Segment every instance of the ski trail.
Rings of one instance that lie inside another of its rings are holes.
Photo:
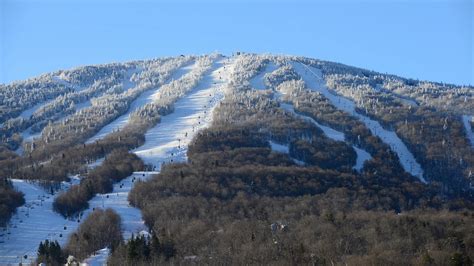
[[[269,143],[272,150],[273,151],[275,152],[287,154],[293,162],[297,164],[297,165],[304,166],[305,164],[304,162],[296,159],[290,156],[289,155],[289,147],[290,146],[277,143],[271,140],[270,139]]]
[[[336,141],[340,141],[345,142],[345,134],[332,128],[322,125],[312,118],[308,116],[301,114],[297,113],[294,109],[293,105],[285,103],[280,103],[280,106],[286,111],[291,113],[297,117],[313,124],[320,128],[327,137]],[[351,145],[355,151],[357,156],[356,163],[352,168],[360,172],[362,170],[364,163],[372,158],[370,154],[366,151],[357,147],[355,145]]]
[[[133,151],[146,163],[153,165],[158,171],[163,163],[176,162],[182,162],[187,160],[186,154],[188,145],[198,131],[208,126],[212,120],[212,111],[223,98],[223,90],[229,79],[228,65],[232,62],[224,58],[220,58],[205,75],[199,84],[174,104],[174,112],[168,115],[162,117],[161,122],[147,132],[145,136],[146,140],[144,144]],[[143,232],[147,230],[142,219],[140,209],[128,206],[128,195],[133,186],[133,182],[139,179],[144,180],[160,172],[136,172],[131,176],[119,183],[114,185],[114,191],[105,195],[97,195],[103,199],[103,205],[97,207],[113,208],[122,218],[123,231],[125,239],[130,239],[131,235]],[[97,261],[106,261],[109,254],[105,249],[98,251],[98,255],[94,255],[84,261],[86,262],[93,263]]]
[[[11,264],[18,264],[20,261],[32,263],[35,257],[39,243],[47,239],[52,240],[58,240],[59,244],[64,244],[66,239],[65,234],[77,227],[77,222],[65,220],[64,218],[52,210],[52,205],[55,198],[50,193],[44,190],[36,184],[27,182],[24,180],[12,180],[15,188],[25,194],[25,204],[17,209],[17,213],[11,218],[10,225],[6,228],[0,228],[0,265]],[[67,189],[72,183],[61,183],[62,190]],[[29,256],[25,261],[24,255]],[[66,230],[63,229],[66,225]]]
[[[110,123],[105,126],[97,133],[86,141],[85,143],[88,144],[101,139],[115,130],[120,129],[128,123],[131,114],[139,108],[153,101],[153,95],[159,90],[161,86],[155,89],[151,89],[144,92],[137,98],[132,102],[129,108],[126,113],[120,116]],[[179,79],[191,70],[194,64],[190,63],[183,67],[177,69],[167,81],[166,83]],[[132,84],[127,84],[130,86],[135,86]]]
[[[380,123],[356,112],[356,106],[354,102],[344,97],[331,93],[326,86],[320,70],[313,67],[311,67],[299,62],[291,62],[292,66],[305,82],[310,89],[320,92],[335,106],[339,109],[348,113],[356,117],[368,127],[373,134],[381,138],[383,142],[389,145],[398,156],[401,164],[405,171],[418,178],[422,183],[427,183],[423,176],[423,170],[407,147],[395,132],[384,129]]]
[[[212,118],[212,110],[223,97],[223,90],[229,78],[228,68],[224,69],[225,65],[229,64],[225,58],[222,58],[214,62],[212,67],[196,87],[185,96],[178,100],[174,105],[174,112],[162,118],[160,123],[146,133],[144,145],[134,150],[134,151],[145,163],[153,165],[158,170],[162,163],[181,161],[186,161],[187,146],[198,130],[203,128],[209,124]],[[170,159],[167,155],[171,155]]]
[[[467,137],[469,140],[472,146],[474,147],[474,134],[472,130],[471,124],[471,120],[472,122],[474,118],[472,116],[464,115],[463,114],[462,118],[464,126],[466,130]]]
[[[35,139],[40,138],[42,134],[42,130],[38,132],[32,132],[32,126],[31,126],[19,133],[22,137],[22,143],[19,148],[14,151],[19,155],[22,156],[24,151],[22,145],[24,143],[33,141]],[[94,97],[92,97],[84,101],[75,104],[75,109],[73,113],[66,115],[54,120],[55,121],[62,121],[72,115],[76,113],[82,111],[80,110],[93,106],[91,101]],[[130,81],[133,74],[134,74],[140,71],[136,68],[128,71],[122,83],[124,87],[124,91],[134,87],[134,83]],[[71,84],[66,81],[62,80],[62,84],[69,87],[73,88],[77,91],[85,90],[87,87],[80,87],[76,85]],[[55,99],[43,104],[29,115],[28,118],[36,112],[42,108],[53,102]],[[52,78],[58,82],[59,77],[56,76]],[[99,97],[105,93],[103,92],[96,96]]]
[[[250,83],[252,87],[258,90],[265,90],[266,88],[265,81],[264,83],[264,78],[265,74],[270,73],[278,69],[278,66],[273,63],[274,62],[270,62],[264,67],[266,68],[257,75],[250,80]]]
[[[322,125],[312,118],[308,116],[296,113],[294,109],[293,105],[282,103],[280,100],[280,91],[275,95],[279,95],[275,99],[280,102],[281,107],[285,110],[300,118],[313,124],[320,128],[327,137],[336,141],[345,141],[345,135],[341,132],[334,129],[330,127]],[[271,61],[265,68],[265,70],[258,74],[258,75],[251,79],[250,83],[254,88],[262,90],[266,88],[264,81],[264,76],[268,73],[270,73],[279,68]],[[355,151],[357,156],[356,163],[353,168],[354,169],[360,172],[362,170],[364,162],[372,158],[370,154],[364,150],[358,148],[354,145],[352,145]],[[289,154],[289,147],[287,146],[276,143],[270,140],[271,148],[275,151],[283,153]],[[304,162],[295,159],[290,157],[293,161],[299,165],[304,165]]]
[[[41,102],[23,111],[17,118],[29,119],[34,113],[42,107],[45,106],[56,99],[57,98],[52,98],[54,99],[49,99],[43,102]]]
[[[109,248],[105,248],[95,252],[97,253],[84,260],[82,265],[81,263],[81,266],[83,266],[83,264],[91,266],[98,266],[107,265],[107,260],[110,253],[110,249]]]

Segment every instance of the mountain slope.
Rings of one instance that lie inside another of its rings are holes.
[[[265,242],[269,235],[253,223],[274,224],[299,223],[310,216],[289,217],[290,213],[277,207],[276,203],[293,209],[298,205],[311,216],[328,215],[322,206],[338,195],[345,202],[335,204],[334,213],[350,211],[412,211],[422,207],[472,210],[474,154],[470,119],[474,114],[474,88],[410,80],[314,59],[286,56],[240,54],[228,58],[220,55],[188,56],[87,67],[53,73],[0,87],[2,135],[1,177],[14,179],[17,189],[23,191],[30,211],[17,213],[0,238],[0,263],[13,262],[26,255],[31,259],[35,257],[38,239],[57,239],[64,246],[80,220],[86,218],[93,208],[112,207],[122,217],[125,238],[144,230],[168,239],[171,233],[161,232],[165,226],[174,233],[178,257],[197,256],[206,262],[209,247],[220,255],[218,242],[207,247],[206,237],[185,245],[187,230],[224,231],[223,237],[232,231],[226,219],[235,219],[258,231],[248,233]],[[147,165],[142,169],[111,162],[102,163],[102,159],[115,151],[124,149],[136,154]],[[51,204],[37,204],[30,194],[32,189],[41,191],[41,186],[57,195],[49,199]],[[172,227],[174,220],[208,224],[201,227]],[[52,212],[60,200],[71,208],[60,215]],[[114,171],[137,172],[120,181]],[[33,129],[42,133],[36,138],[24,138]],[[472,251],[470,246],[464,249],[449,249],[465,255]],[[140,220],[138,210],[126,204],[126,198],[142,212],[144,222]],[[50,227],[37,231],[45,219],[49,219]],[[128,247],[124,246],[112,258],[120,258]],[[67,250],[82,259],[90,254]],[[319,259],[340,261],[340,254]],[[311,211],[310,199],[314,200],[320,211]],[[413,258],[423,255],[420,250],[411,250]],[[28,179],[39,183],[29,185],[18,179]],[[87,198],[71,191],[87,191]],[[51,212],[51,218],[36,215]],[[75,183],[71,176],[77,176],[81,181]],[[147,181],[133,184],[145,176]],[[263,203],[276,209],[270,212]],[[58,187],[59,182],[70,185]],[[262,255],[271,250],[264,248]],[[389,214],[374,214],[378,217]]]

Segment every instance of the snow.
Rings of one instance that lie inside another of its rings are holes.
[[[197,131],[207,126],[212,121],[212,111],[223,98],[223,91],[229,78],[229,66],[224,70],[224,65],[231,64],[226,59],[222,58],[214,62],[211,68],[196,87],[174,104],[174,112],[166,116],[162,117],[161,122],[147,132],[145,136],[145,144],[133,151],[146,163],[154,166],[159,169],[162,163],[170,162],[185,161],[186,159],[187,146]],[[167,157],[171,154],[171,158]]]
[[[10,226],[6,228],[0,228],[0,265],[12,263],[18,263],[24,255],[28,255],[28,260],[23,259],[23,262],[31,260],[36,256],[37,248],[40,242],[47,239],[52,240],[58,240],[59,244],[64,244],[66,239],[66,234],[69,233],[77,227],[77,221],[73,221],[67,220],[52,210],[52,205],[54,197],[36,184],[14,179],[13,182],[15,188],[25,194],[25,204],[17,209],[17,213],[12,217]],[[61,189],[66,189],[71,184],[63,183]],[[61,238],[59,234],[63,234]],[[66,230],[63,229],[66,225]]]
[[[159,87],[157,88],[148,90],[144,92],[137,98],[132,102],[129,108],[126,113],[117,118],[113,121],[105,126],[97,133],[86,141],[87,144],[103,138],[107,135],[116,130],[120,129],[128,123],[130,116],[130,114],[137,110],[140,107],[152,102],[155,94],[159,91]],[[193,64],[190,64],[175,71],[167,82],[168,83],[174,80],[178,79],[183,76],[187,73],[192,69]],[[126,86],[134,86],[135,83],[129,82],[123,85]]]
[[[107,265],[107,260],[110,253],[110,249],[109,248],[105,248],[95,252],[97,253],[93,255],[80,264],[82,266],[98,266]]]
[[[405,171],[418,178],[422,183],[427,183],[423,176],[423,170],[407,147],[395,132],[384,129],[380,123],[356,112],[356,106],[354,102],[344,97],[331,93],[326,86],[320,70],[310,66],[308,66],[299,62],[292,62],[292,65],[295,70],[302,78],[310,89],[320,92],[335,106],[339,109],[348,113],[356,117],[368,127],[373,134],[381,138],[383,142],[389,145],[398,156],[401,164]]]
[[[353,145],[354,146],[352,146],[355,151],[357,155],[356,164],[352,168],[359,172],[361,171],[364,165],[365,161],[369,160],[372,158],[370,154],[368,152]]]
[[[68,88],[71,88],[77,91],[83,90],[88,87],[85,87],[79,86],[75,84],[70,83],[70,82],[65,80],[62,76],[62,74],[59,76],[53,76],[52,79],[54,81],[57,83],[62,85]]]
[[[146,161],[160,167],[162,162],[177,161],[182,161],[186,159],[187,145],[198,130],[207,126],[212,120],[212,111],[223,97],[223,92],[229,73],[222,68],[229,63],[224,59],[215,62],[211,73],[205,76],[196,88],[175,103],[175,112],[162,118],[161,122],[155,127],[149,130],[146,135],[146,141],[144,145],[135,150],[136,154]],[[69,235],[76,230],[79,224],[77,220],[67,220],[52,210],[53,197],[37,185],[20,180],[13,180],[15,188],[25,193],[26,204],[18,209],[18,213],[12,218],[11,226],[0,233],[0,264],[18,263],[26,253],[30,262],[35,258],[38,244],[46,239],[57,240],[63,246]],[[114,185],[113,192],[105,194],[99,194],[89,201],[89,209],[84,211],[81,220],[85,218],[94,208],[112,208],[121,216],[122,220],[124,238],[129,239],[134,234],[146,232],[146,227],[142,219],[140,210],[130,206],[127,197],[135,181],[147,179],[158,172],[135,172],[133,175]],[[108,253],[102,250],[85,262],[94,265],[100,265],[106,258]],[[101,163],[102,158],[88,165],[93,168]],[[62,183],[62,191],[69,187],[72,183]],[[72,182],[77,183],[80,179],[76,176],[72,178]],[[182,142],[178,141],[176,137],[182,137]],[[184,137],[187,131],[188,136]]]
[[[289,146],[287,145],[278,144],[278,143],[271,141],[269,141],[271,148],[273,151],[281,153],[289,154]]]
[[[301,114],[295,112],[293,105],[285,103],[281,103],[280,106],[285,110],[300,118],[313,124],[320,128],[327,137],[336,141],[345,141],[345,137],[344,133],[323,125],[319,123],[312,118],[308,116]],[[357,155],[356,163],[353,168],[358,171],[361,171],[365,162],[366,161],[372,158],[368,152],[353,145],[352,145]]]
[[[463,114],[462,118],[464,126],[465,127],[467,136],[472,146],[474,147],[474,134],[472,130],[471,121],[473,121],[474,118],[472,116],[464,115]]]
[[[18,118],[29,119],[33,114],[34,113],[42,107],[53,101],[54,101],[54,99],[50,99],[44,102],[41,102],[23,111],[18,117]]]
[[[270,140],[269,142],[272,150],[276,152],[287,154],[289,154],[289,146],[287,145],[283,145]],[[298,160],[294,158],[290,157],[297,165],[304,166],[305,164],[305,162]]]
[[[264,83],[264,78],[265,74],[270,73],[274,71],[279,67],[272,62],[269,62],[266,66],[264,70],[265,71],[262,71],[257,75],[250,80],[250,83],[252,87],[258,90],[265,90],[266,88],[265,81]]]
[[[13,180],[15,188],[25,194],[25,205],[19,207],[17,213],[12,217],[11,224],[7,229],[0,229],[0,250],[0,265],[12,263],[18,263],[23,255],[28,255],[28,259],[34,259],[36,255],[38,244],[46,239],[53,240],[57,240],[63,246],[70,235],[78,228],[79,224],[76,220],[69,220],[64,218],[52,210],[53,196],[34,183],[29,183],[23,180]],[[135,181],[148,178],[157,172],[135,172],[133,175],[114,185],[113,192],[105,194],[99,194],[89,201],[89,208],[83,214],[81,220],[86,217],[92,210],[92,208],[113,208],[122,218],[123,233],[126,240],[132,235],[147,229],[141,218],[140,210],[130,207],[127,199],[129,193]],[[80,182],[78,176],[73,176],[71,183],[67,183],[63,182],[61,190],[64,191],[71,185]]]
[[[100,158],[93,162],[88,164],[87,167],[87,168],[92,169],[96,168],[97,166],[101,165],[105,158],[103,157],[104,158]]]

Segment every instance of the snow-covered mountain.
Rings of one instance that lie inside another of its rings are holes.
[[[0,86],[0,178],[5,180],[0,189],[0,224],[0,264],[35,261],[40,241],[56,241],[70,253],[81,259],[93,254],[87,250],[72,250],[73,236],[80,240],[81,225],[95,209],[111,208],[120,216],[125,241],[136,235],[155,234],[169,218],[155,213],[171,211],[186,203],[178,202],[184,194],[191,201],[207,198],[225,202],[243,195],[276,198],[322,197],[338,188],[361,195],[349,203],[365,210],[406,211],[423,207],[473,210],[474,190],[474,87],[419,81],[309,58],[277,55],[237,53],[231,56],[218,55],[183,56],[83,67],[51,73],[27,80]],[[200,257],[203,263],[210,262],[202,257],[202,245],[196,250],[180,244],[184,233],[167,223],[176,231],[177,261],[193,260]],[[111,251],[99,243],[93,250],[102,250],[87,262],[105,261]],[[228,232],[223,220],[210,227]],[[120,246],[115,253],[117,259],[127,246]],[[273,242],[278,237],[272,223]],[[261,220],[270,224],[274,217]],[[156,202],[169,202],[167,208]]]

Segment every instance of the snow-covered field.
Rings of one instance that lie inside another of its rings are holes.
[[[401,164],[405,171],[418,178],[422,183],[427,183],[423,176],[423,170],[407,147],[395,132],[383,128],[380,123],[368,117],[356,112],[356,106],[354,102],[344,97],[331,93],[326,86],[320,70],[310,66],[308,66],[299,62],[292,62],[292,65],[295,70],[303,79],[309,88],[319,92],[329,99],[331,103],[339,109],[348,113],[356,117],[368,127],[373,134],[381,138],[383,142],[389,145],[394,152],[398,155]]]
[[[144,92],[137,98],[132,102],[129,108],[126,113],[122,115],[117,118],[112,122],[105,126],[97,133],[86,141],[86,143],[91,143],[95,141],[103,138],[107,135],[115,130],[120,129],[128,123],[130,116],[130,114],[137,110],[138,108],[147,104],[153,101],[153,96],[159,91],[160,87],[148,90]],[[175,71],[167,82],[168,83],[172,81],[180,78],[191,70],[194,64],[189,64]],[[127,86],[132,87],[134,86],[134,83],[128,81]]]
[[[471,126],[471,120],[472,122],[474,118],[472,116],[464,115],[462,117],[463,122],[466,132],[468,138],[472,146],[474,147],[474,133]]]

